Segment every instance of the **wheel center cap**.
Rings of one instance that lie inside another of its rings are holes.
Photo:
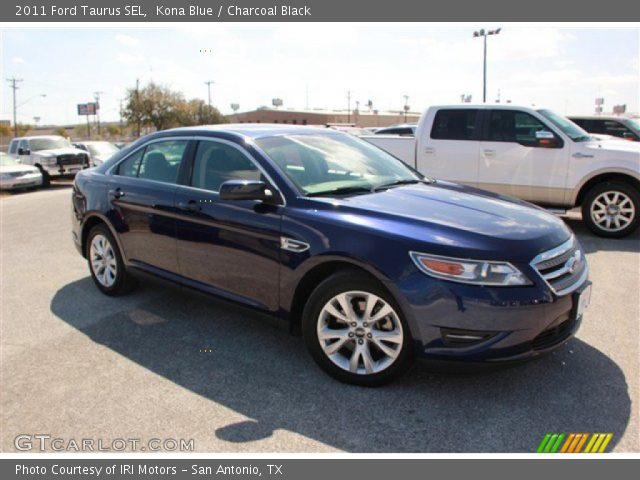
[[[364,337],[366,332],[364,328],[362,327],[357,327],[355,330],[355,335],[359,338],[360,338]]]
[[[615,205],[609,205],[608,208],[608,213],[611,215],[616,215],[618,212],[618,207]]]

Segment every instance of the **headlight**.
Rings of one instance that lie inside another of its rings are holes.
[[[418,268],[424,273],[433,277],[462,283],[492,286],[517,286],[530,285],[533,283],[519,270],[509,262],[489,261],[480,261],[431,255],[415,252],[410,252],[410,256]]]

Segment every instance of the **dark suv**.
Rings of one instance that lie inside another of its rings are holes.
[[[355,137],[327,129],[247,124],[167,130],[141,139],[100,166],[76,175],[73,192],[73,236],[80,253],[86,257],[95,285],[106,295],[122,294],[132,288],[132,274],[144,272],[281,317],[302,332],[311,355],[322,368],[342,381],[374,386],[389,381],[405,369],[414,355],[433,359],[484,362],[512,361],[533,358],[567,341],[577,329],[590,296],[587,262],[578,241],[561,220],[523,201],[425,177],[387,153]]]

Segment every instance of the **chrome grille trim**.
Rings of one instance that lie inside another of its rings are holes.
[[[586,280],[588,276],[588,265],[584,253],[578,246],[575,236],[573,234],[571,238],[562,244],[552,249],[538,255],[529,263],[532,267],[540,276],[553,293],[558,296],[562,296],[570,293],[578,289]],[[580,252],[577,258],[581,258],[578,267],[573,270],[573,264],[578,262],[574,261],[575,256],[575,252]],[[575,278],[571,277],[575,272]],[[563,288],[556,288],[561,285]]]

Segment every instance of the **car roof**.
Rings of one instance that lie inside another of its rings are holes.
[[[195,135],[193,134],[222,133],[234,134],[237,136],[252,138],[258,138],[274,136],[318,133],[335,134],[333,135],[342,133],[335,129],[309,126],[303,126],[276,124],[252,124],[248,123],[246,124],[230,124],[208,125],[185,127],[181,127],[162,131],[157,133],[164,133],[172,135],[182,134]]]
[[[613,115],[610,116],[606,115],[567,115],[568,118],[595,120],[624,120],[627,118],[625,117],[621,117]]]

